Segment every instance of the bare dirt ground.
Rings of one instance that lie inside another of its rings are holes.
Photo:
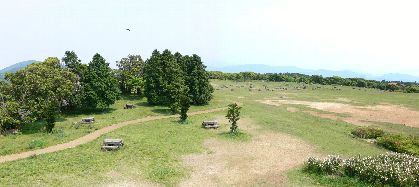
[[[302,164],[310,156],[314,155],[315,151],[314,147],[297,138],[288,135],[263,131],[249,119],[241,119],[238,126],[243,130],[252,135],[251,141],[240,142],[216,139],[209,139],[204,144],[208,150],[204,153],[185,156],[183,160],[185,164],[192,169],[191,176],[180,184],[180,186],[286,186],[287,182],[284,175],[286,171]],[[219,120],[220,121],[225,124],[225,121]]]
[[[297,112],[300,110],[298,108],[292,107],[287,107],[287,109],[286,107],[287,111],[292,112]]]
[[[338,116],[334,114],[323,114],[318,112],[310,111],[305,111],[311,114],[317,116],[330,119],[341,119],[344,121],[358,125],[369,125],[368,121],[380,122],[384,122],[396,124],[405,124],[403,125],[419,128],[419,112],[402,106],[397,105],[383,104],[372,106],[356,106],[344,103],[326,102],[316,102],[293,100],[287,100],[280,99],[276,100],[266,100],[260,101],[263,103],[276,106],[287,105],[303,105],[315,109],[338,114],[347,114],[351,116],[344,117]]]
[[[41,149],[30,151],[19,153],[8,155],[0,156],[0,163],[17,160],[30,157],[36,155],[55,152],[78,146],[92,141],[96,139],[102,135],[115,130],[129,125],[141,123],[149,121],[165,119],[171,118],[178,117],[178,115],[170,115],[168,116],[151,116],[135,120],[123,122],[111,125],[95,131],[89,134],[69,142],[52,146]],[[212,109],[188,113],[189,117],[190,116],[220,111],[226,108],[215,108],[217,109]]]

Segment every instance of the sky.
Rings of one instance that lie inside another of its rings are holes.
[[[25,60],[42,60],[50,56],[62,57],[67,50],[74,50],[84,63],[88,63],[95,53],[100,53],[114,67],[116,61],[130,54],[140,54],[144,60],[148,58],[154,49],[162,50],[167,49],[184,54],[199,54],[207,66],[218,67],[243,64],[263,64],[275,66],[292,66],[311,69],[348,70],[371,74],[402,73],[419,76],[419,0],[315,0],[167,0],[15,0],[11,1],[1,0],[0,5],[0,68]]]

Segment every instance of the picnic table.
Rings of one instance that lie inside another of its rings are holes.
[[[84,124],[90,124],[95,122],[95,121],[94,117],[88,117],[86,118],[82,118],[81,123]]]
[[[115,150],[117,150],[124,145],[124,143],[122,139],[106,139],[103,141],[102,150],[110,151]]]
[[[203,121],[202,123],[202,127],[208,129],[212,129],[210,128],[216,129],[220,126],[219,125],[217,121]]]
[[[124,109],[131,109],[135,108],[135,105],[131,104],[125,104]]]

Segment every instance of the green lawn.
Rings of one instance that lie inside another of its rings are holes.
[[[22,130],[21,134],[17,135],[0,136],[0,155],[4,155],[41,148],[53,145],[70,141],[92,132],[97,129],[99,129],[116,123],[143,118],[147,116],[170,115],[170,111],[167,107],[155,106],[149,106],[147,103],[145,98],[131,97],[124,97],[120,100],[119,100],[107,110],[102,112],[88,113],[74,115],[64,114],[59,118],[55,128],[54,133],[50,134],[45,133],[43,129],[44,124],[42,122],[38,122],[31,125]],[[190,111],[195,111],[226,106],[219,101],[215,99],[209,105],[199,106],[192,106]],[[80,121],[84,117],[88,117],[90,116],[94,116],[96,121],[92,127],[85,125],[81,125],[77,130],[73,124]],[[122,109],[126,103],[131,103],[136,105],[137,107],[133,109]],[[35,147],[31,146],[31,142],[38,142]]]
[[[1,185],[12,186],[87,186],[107,184],[117,179],[110,177],[114,173],[118,173],[123,176],[120,180],[142,179],[170,186],[175,185],[187,177],[190,171],[182,165],[181,159],[183,155],[205,151],[202,144],[205,139],[215,137],[230,141],[225,136],[219,135],[220,131],[208,131],[199,127],[202,120],[225,115],[225,111],[190,117],[188,124],[179,124],[176,119],[149,122],[142,124],[128,126],[107,134],[92,142],[75,148],[55,153],[37,156],[32,158],[0,164],[0,177]],[[335,101],[339,98],[346,98],[351,100],[351,104],[362,105],[370,105],[382,103],[400,104],[419,111],[419,94],[411,94],[384,92],[377,90],[363,89],[359,90],[348,87],[337,87],[342,90],[337,90],[332,86],[320,86],[321,88],[313,90],[316,85],[310,85],[305,89],[297,90],[297,86],[302,86],[295,83],[237,82],[213,80],[212,82],[216,89],[214,99],[209,105],[192,107],[191,111],[222,107],[232,102],[239,102],[243,107],[242,116],[251,119],[265,130],[286,133],[300,138],[310,144],[314,145],[320,154],[339,154],[344,156],[357,155],[373,155],[387,151],[372,144],[353,138],[349,132],[357,126],[344,122],[324,119],[299,112],[292,113],[287,111],[285,106],[272,106],[263,104],[257,101],[269,98],[278,98],[285,95],[290,99],[316,101]],[[28,150],[31,141],[38,140],[45,143],[41,146],[47,146],[71,140],[84,135],[92,131],[96,128],[101,128],[114,123],[140,118],[151,115],[169,115],[168,108],[146,106],[146,99],[124,98],[111,107],[110,112],[98,114],[66,115],[57,125],[57,132],[53,134],[46,134],[33,128],[20,135],[0,137],[0,154],[3,155]],[[288,181],[297,186],[369,186],[354,179],[325,177],[305,174],[297,167],[288,173]],[[114,137],[123,138],[127,146],[116,152],[102,152],[99,147],[102,140],[107,137]],[[376,125],[389,132],[415,135],[419,134],[419,129],[397,125],[377,123]],[[84,128],[76,129],[71,127],[72,122],[79,121],[81,117],[94,115],[97,121],[93,129]],[[131,110],[123,110],[123,105],[127,102],[137,104],[138,108]],[[285,91],[264,91],[264,84],[270,89],[277,87],[287,87]],[[252,91],[248,91],[251,83],[254,87]]]

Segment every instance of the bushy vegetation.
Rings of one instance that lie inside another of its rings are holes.
[[[412,136],[396,135],[389,134],[384,136],[377,138],[377,143],[378,145],[390,150],[393,151],[400,153],[406,153],[415,155],[419,156],[419,137]]]
[[[408,93],[419,93],[419,84],[411,82],[391,82],[383,80],[383,81],[368,80],[361,78],[343,78],[338,76],[328,77],[324,77],[320,75],[308,75],[297,73],[257,73],[251,72],[229,73],[225,73],[217,71],[211,71],[209,76],[213,79],[228,80],[242,81],[255,80],[260,80],[276,82],[294,82],[310,84],[333,85],[337,85],[357,87],[370,88],[374,88],[383,90],[394,91],[400,91]]]
[[[359,138],[368,139],[375,139],[384,135],[384,131],[381,129],[370,127],[359,127],[351,132],[351,134]]]
[[[388,153],[375,156],[370,156],[364,157],[358,156],[344,159],[338,156],[329,156],[325,159],[309,158],[305,165],[304,171],[312,173],[331,175],[354,177],[364,181],[379,185],[404,186],[419,186],[419,158],[411,155],[395,153]]]
[[[400,153],[404,153],[416,155],[419,155],[419,137],[415,136],[407,136],[399,134],[396,134],[386,133],[382,130],[377,128],[369,127],[359,127],[350,133],[356,137],[364,139],[376,139],[376,144],[382,147],[392,151]]]

